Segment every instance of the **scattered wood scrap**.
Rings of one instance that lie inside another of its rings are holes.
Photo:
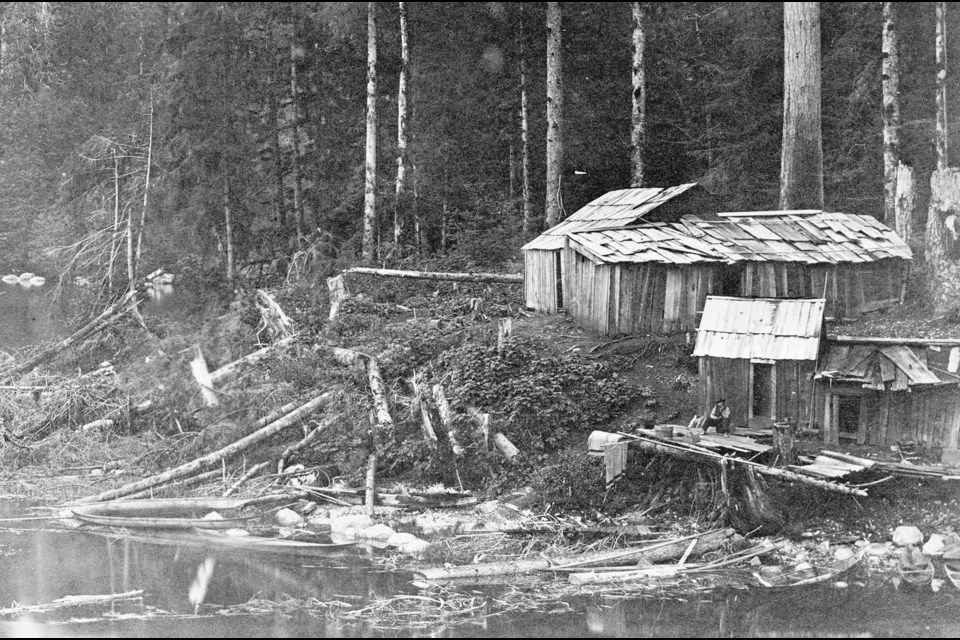
[[[97,595],[73,595],[62,597],[51,602],[33,605],[19,605],[0,609],[0,616],[13,617],[34,613],[42,613],[71,607],[100,605],[129,600],[140,600],[144,594],[144,590],[134,590],[121,593]]]

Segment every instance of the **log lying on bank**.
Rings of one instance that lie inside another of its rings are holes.
[[[276,340],[288,338],[293,335],[293,322],[276,302],[272,296],[262,289],[258,289],[255,294],[255,304],[261,315],[261,331],[266,330],[271,337]]]
[[[439,415],[445,429],[453,452],[456,457],[461,457],[465,454],[465,450],[459,441],[459,435],[456,427],[455,420],[444,391],[441,385],[435,384],[432,390],[434,400],[438,410]]]
[[[194,348],[195,352],[193,357],[190,362],[190,367],[192,374],[200,389],[204,401],[204,405],[210,407],[219,405],[219,401],[213,383],[206,361],[206,360],[198,343]]]
[[[36,354],[22,363],[11,368],[0,371],[0,381],[5,381],[23,374],[52,359],[65,350],[107,328],[112,322],[137,308],[139,298],[135,291],[128,291],[121,299],[109,306],[98,316],[66,338]]]
[[[381,269],[361,267],[354,267],[343,271],[342,274],[358,274],[415,279],[436,280],[443,280],[459,282],[523,284],[523,274],[473,273],[439,272],[412,271],[404,270]]]
[[[700,538],[693,553],[698,556],[721,548],[734,540],[735,533],[732,528],[723,530],[688,536],[664,543],[633,549],[619,549],[582,554],[578,556],[560,557],[552,559],[540,558],[497,563],[484,563],[451,567],[426,568],[414,571],[418,576],[433,582],[442,582],[452,580],[479,578],[576,567],[584,567],[594,564],[608,565],[617,562],[634,564],[642,558],[651,563],[664,562],[678,559],[686,552],[691,538],[695,537]]]
[[[283,339],[247,355],[223,366],[210,373],[210,379],[213,384],[217,385],[222,384],[238,376],[241,371],[246,367],[258,362],[276,351],[281,350],[294,343],[296,336],[294,335]]]
[[[339,394],[335,390],[320,395],[297,408],[291,410],[281,417],[277,418],[272,414],[257,423],[258,429],[249,435],[225,447],[173,469],[127,485],[76,501],[77,505],[111,500],[153,488],[203,472],[212,466],[220,463],[262,442],[290,427],[295,426],[303,419],[328,404]],[[267,424],[261,424],[268,418],[272,418]]]
[[[330,351],[337,362],[346,366],[352,366],[363,367],[367,373],[368,383],[376,414],[376,422],[379,427],[392,428],[394,423],[387,399],[387,392],[378,363],[375,357],[353,350],[337,347],[332,347],[321,345],[321,347]]]
[[[700,462],[706,462],[718,465],[740,465],[750,467],[757,473],[785,481],[812,486],[825,490],[851,495],[866,497],[868,492],[861,489],[813,478],[781,468],[771,467],[739,458],[721,455],[702,448],[677,442],[672,443],[662,442],[629,434],[619,434],[628,438],[629,445],[653,453],[657,453]]]

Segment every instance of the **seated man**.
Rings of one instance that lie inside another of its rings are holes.
[[[705,430],[713,426],[718,434],[726,434],[731,433],[730,422],[730,408],[725,404],[725,400],[721,397],[715,404],[708,415],[704,424]]]

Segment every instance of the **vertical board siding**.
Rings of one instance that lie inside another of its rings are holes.
[[[523,253],[525,266],[524,281],[525,303],[527,307],[543,313],[557,313],[559,309],[557,299],[557,262],[560,258],[560,251],[529,250]]]
[[[731,423],[737,426],[747,425],[749,410],[749,391],[750,361],[745,359],[730,359],[704,357],[700,359],[700,413],[705,416],[717,399],[724,398],[731,411]]]

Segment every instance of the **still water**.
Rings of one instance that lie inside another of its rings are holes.
[[[562,613],[501,613],[494,604],[507,586],[486,590],[475,585],[463,588],[481,602],[488,597],[491,604],[449,625],[438,619],[426,624],[414,615],[380,625],[291,609],[284,613],[242,613],[236,606],[261,599],[280,603],[289,596],[327,602],[372,603],[391,596],[417,593],[409,573],[388,571],[372,550],[359,549],[324,558],[298,559],[140,541],[80,531],[0,528],[0,608],[51,602],[64,596],[105,594],[144,590],[141,601],[71,608],[50,613],[0,617],[0,636],[73,636],[346,637],[379,636],[524,637],[957,637],[960,632],[960,593],[947,587],[939,593],[898,591],[887,581],[869,580],[846,587],[776,594],[748,591],[729,591],[685,599],[628,598],[571,595],[549,607]],[[206,567],[210,580],[199,609],[190,601],[191,586]],[[536,582],[517,588],[536,589]]]

